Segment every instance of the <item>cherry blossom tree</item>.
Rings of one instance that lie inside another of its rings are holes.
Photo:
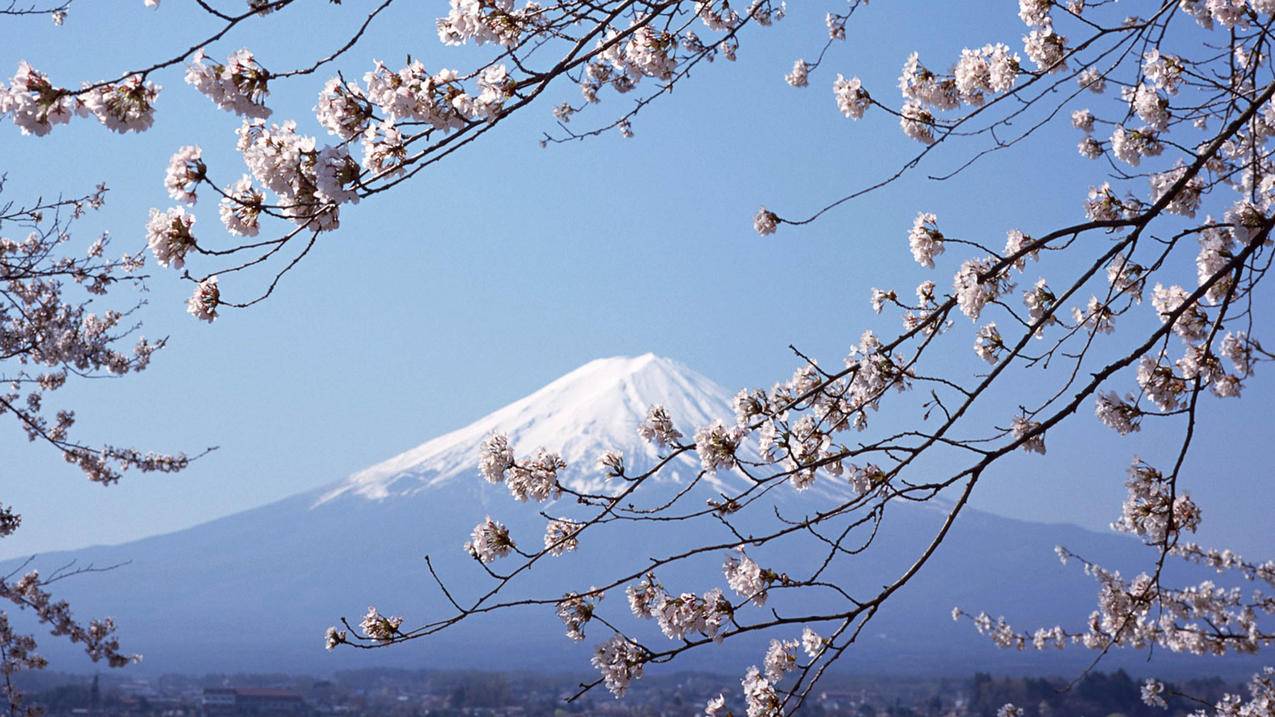
[[[772,387],[741,390],[733,421],[692,427],[654,406],[639,432],[662,452],[651,467],[609,452],[596,465],[609,489],[585,492],[562,481],[563,460],[547,450],[519,456],[504,436],[491,436],[482,455],[482,476],[526,503],[568,498],[580,509],[566,516],[562,500],[546,506],[544,536],[515,535],[495,515],[475,527],[464,547],[490,585],[462,602],[428,564],[451,609],[409,621],[370,609],[361,623],[328,630],[328,647],[378,648],[420,639],[505,609],[540,606],[563,619],[568,639],[584,639],[586,625],[604,631],[592,658],[599,675],[579,692],[605,687],[618,697],[649,668],[748,634],[774,637],[740,685],[705,705],[707,715],[724,715],[740,694],[749,717],[794,713],[890,598],[926,568],[984,479],[1014,452],[1046,455],[1050,432],[1065,421],[1093,421],[1126,436],[1154,420],[1180,431],[1175,451],[1129,459],[1126,501],[1112,510],[1114,529],[1138,536],[1148,547],[1147,569],[1131,579],[1060,546],[1059,558],[1080,565],[1097,583],[1096,608],[1087,624],[1023,630],[964,605],[952,614],[1007,649],[1151,649],[1216,655],[1257,652],[1271,645],[1275,566],[1189,541],[1203,518],[1184,468],[1204,402],[1237,400],[1269,352],[1262,347],[1259,285],[1270,267],[1275,203],[1275,71],[1269,58],[1275,3],[1268,0],[1019,0],[1020,34],[924,63],[919,52],[872,60],[902,63],[897,89],[865,86],[850,67],[825,67],[867,0],[830,2],[825,31],[783,77],[791,87],[831,89],[827,108],[852,120],[888,114],[918,147],[909,161],[806,214],[759,208],[753,226],[763,237],[834,218],[865,193],[885,192],[946,145],[968,158],[940,180],[968,176],[990,155],[1012,152],[1053,126],[1069,122],[1095,177],[1087,196],[1072,197],[1075,221],[1059,226],[1005,226],[1004,239],[962,235],[959,218],[938,217],[921,204],[912,227],[899,227],[897,246],[935,276],[916,286],[873,289],[872,308],[897,315],[902,327],[891,337],[865,331],[833,365],[797,352],[797,369]],[[782,32],[785,6],[768,0],[735,7],[724,0],[566,0],[518,5],[512,0],[453,0],[436,25],[442,45],[473,45],[468,66],[368,63],[361,79],[330,71],[336,58],[366,52],[359,40],[393,0],[350,11],[348,41],[301,68],[272,68],[268,49],[221,51],[239,26],[290,10],[293,0],[249,1],[228,12],[198,0],[215,27],[174,56],[71,89],[24,62],[0,95],[0,109],[24,134],[45,135],[79,116],[118,132],[144,132],[153,122],[160,75],[179,72],[218,109],[244,118],[234,140],[248,173],[208,165],[193,143],[174,153],[164,183],[176,206],[154,209],[143,222],[154,260],[194,284],[189,313],[208,322],[266,299],[290,270],[363,199],[393,191],[527,107],[553,114],[542,143],[585,141],[611,130],[629,137],[636,116],[663,101],[699,66],[733,58],[766,32]],[[734,539],[695,544],[594,585],[564,585],[557,595],[506,597],[539,562],[564,559],[606,525],[625,521],[656,521],[727,526]],[[931,501],[952,496],[940,526],[907,569],[872,594],[851,594],[826,578],[829,568],[868,550],[891,504]],[[771,516],[778,491],[804,491],[822,482],[849,491],[811,515],[781,519],[766,531],[737,529],[753,515]],[[270,90],[282,82],[313,83],[321,138],[304,134],[294,120],[271,121]],[[761,548],[814,538],[825,553],[816,570],[804,574],[754,559]],[[698,595],[660,581],[674,565],[708,556],[721,560],[720,586]],[[1256,674],[1248,696],[1230,696],[1200,713],[1268,715],[1275,711],[1275,676]],[[839,610],[780,615],[762,608],[771,593],[829,591],[843,601]],[[743,475],[747,486],[700,506],[685,497],[721,470]],[[1164,567],[1171,561],[1198,563],[1224,574],[1223,583],[1169,584]],[[656,489],[657,479],[685,456],[696,456],[702,469],[672,498]],[[667,641],[644,641],[607,616],[611,610],[654,621]],[[199,195],[215,200],[222,229],[195,229]],[[576,85],[579,100],[545,108],[540,96],[558,85]],[[953,371],[952,351],[972,351],[986,366],[978,372]],[[245,278],[231,297],[222,280],[251,270],[267,271],[259,287]],[[1148,705],[1163,706],[1164,684],[1151,680],[1143,692]],[[888,412],[905,430],[879,430],[877,415]],[[637,99],[598,118],[620,93]]]
[[[76,415],[68,409],[51,410],[46,404],[50,395],[76,379],[130,374],[144,370],[164,341],[147,341],[129,317],[140,304],[139,291],[144,289],[144,253],[114,255],[109,235],[103,234],[90,242],[76,242],[72,230],[75,222],[103,205],[108,189],[103,185],[85,195],[19,204],[11,200],[0,205],[0,376],[5,387],[0,394],[0,415],[12,418],[32,443],[43,444],[77,466],[89,480],[108,486],[120,480],[125,471],[176,472],[189,463],[187,456],[150,453],[113,445],[90,446],[71,437]],[[22,610],[28,610],[55,635],[82,645],[90,658],[118,668],[135,659],[122,652],[110,618],[83,623],[75,620],[67,603],[53,598],[47,586],[68,577],[105,568],[65,566],[46,577],[33,570],[21,575],[26,566],[0,578],[0,597]],[[17,671],[44,668],[45,660],[37,654],[35,638],[14,630],[6,613],[0,611],[0,690],[12,715],[29,713],[11,679]],[[0,538],[9,536],[20,527],[21,517],[11,506],[0,506]],[[129,297],[124,305],[102,305],[122,294]]]

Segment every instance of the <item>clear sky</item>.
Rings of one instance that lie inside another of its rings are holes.
[[[998,245],[1011,227],[1031,232],[1077,220],[1097,166],[1077,156],[1073,131],[1044,132],[1014,152],[988,159],[969,179],[934,183],[919,174],[841,209],[812,226],[761,239],[750,226],[759,204],[798,216],[890,172],[917,150],[880,111],[855,124],[836,112],[830,88],[836,73],[859,74],[868,88],[893,101],[898,72],[911,48],[943,68],[965,47],[1000,40],[1019,48],[1022,27],[1009,3],[873,4],[859,14],[806,90],[790,89],[782,79],[797,56],[812,57],[822,42],[824,3],[794,3],[778,28],[748,34],[737,62],[712,64],[636,120],[633,140],[612,133],[589,142],[538,148],[553,103],[579,95],[569,86],[402,188],[344,210],[342,230],[329,234],[265,305],[204,325],[183,313],[190,286],[152,265],[145,334],[171,339],[148,372],[121,380],[81,382],[60,392],[78,411],[80,438],[191,452],[213,444],[221,449],[177,476],[134,476],[108,490],[90,483],[52,451],[28,444],[13,424],[0,429],[0,498],[25,514],[23,529],[0,544],[0,557],[128,539],[178,529],[340,479],[351,472],[488,413],[595,357],[652,351],[682,361],[729,387],[768,386],[792,371],[791,343],[829,363],[839,361],[864,328],[894,325],[870,313],[871,287],[896,287],[903,294],[928,275],[946,287],[955,263],[929,275],[911,261],[905,232],[919,208],[938,213],[945,228]],[[233,149],[236,117],[218,112],[174,71],[156,77],[164,87],[153,131],[121,138],[89,120],[58,127],[48,138],[22,137],[10,123],[0,127],[0,164],[9,176],[9,199],[111,185],[109,205],[79,230],[110,229],[120,248],[142,248],[147,209],[172,205],[161,184],[168,156],[182,144],[200,144],[215,176],[228,183],[244,171]],[[76,4],[62,29],[41,18],[0,25],[0,67],[7,73],[25,58],[63,84],[98,79],[174,54],[207,26],[176,0],[152,12],[136,0]],[[1264,366],[1241,403],[1206,401],[1207,426],[1190,463],[1189,487],[1205,512],[1204,538],[1259,553],[1272,549],[1271,425],[1264,410],[1275,394]],[[1086,410],[1044,459],[1018,460],[982,486],[977,505],[1008,515],[1102,527],[1117,516],[1130,454],[1152,455],[1165,436],[1154,431],[1119,441]],[[247,45],[271,69],[301,65],[337,46],[371,3],[347,0],[342,6],[306,2],[213,46],[214,58]],[[466,52],[439,45],[432,24],[446,3],[400,1],[339,66],[356,78],[378,57],[395,66],[409,52],[431,69],[465,63]],[[276,120],[296,118],[304,131],[324,137],[310,110],[326,74],[285,84],[271,97]],[[583,125],[608,120],[633,100],[609,94],[602,105],[575,120]],[[216,211],[201,203],[197,234],[217,242]],[[971,151],[941,152],[927,171],[950,170]],[[225,291],[252,291],[265,277],[250,286],[226,278]]]

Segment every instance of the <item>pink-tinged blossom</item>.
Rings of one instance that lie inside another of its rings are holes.
[[[771,639],[763,663],[766,676],[773,684],[781,681],[787,673],[797,668],[796,652],[799,642],[795,640],[775,640]]]
[[[1241,331],[1237,332],[1229,332],[1225,335],[1221,344],[1220,354],[1231,362],[1236,372],[1242,376],[1247,376],[1253,372],[1253,347],[1246,332]]]
[[[1202,286],[1211,282],[1205,296],[1212,301],[1221,301],[1229,292],[1234,281],[1227,268],[1234,254],[1235,244],[1232,231],[1221,227],[1211,227],[1202,231],[1198,236],[1200,248],[1196,261],[1198,285]]]
[[[1168,100],[1149,85],[1141,84],[1136,86],[1122,88],[1121,96],[1123,100],[1129,104],[1131,110],[1153,131],[1162,132],[1168,129],[1170,117]]]
[[[218,317],[217,308],[220,303],[220,294],[217,277],[213,276],[198,284],[194,292],[187,302],[187,312],[198,319],[211,323]]]
[[[851,465],[846,470],[849,484],[856,494],[862,495],[885,483],[886,475],[876,464],[868,463],[863,466]]]
[[[830,40],[839,41],[844,41],[846,38],[845,26],[846,20],[845,16],[839,15],[832,13],[827,13],[825,17],[825,24],[828,31],[828,36]]]
[[[522,503],[528,500],[540,502],[556,497],[561,493],[557,478],[560,471],[566,468],[566,463],[555,453],[539,449],[535,455],[514,462],[508,466],[504,481],[514,499]],[[499,457],[496,453],[489,453],[489,447],[484,447],[484,456],[492,459],[491,467],[494,468]],[[484,472],[485,477],[491,478]]]
[[[482,522],[476,525],[471,534],[471,538],[463,546],[466,552],[476,559],[483,563],[489,563],[510,553],[515,547],[507,526],[487,516]]]
[[[515,46],[525,32],[536,29],[540,7],[530,2],[522,9],[516,9],[512,0],[451,0],[448,16],[436,20],[437,35],[443,44],[457,46],[471,41],[478,45],[494,43],[509,47]]]
[[[483,441],[482,448],[478,455],[478,472],[492,484],[498,484],[505,481],[505,474],[514,464],[514,449],[509,446],[509,436],[502,434],[493,434]]]
[[[197,196],[196,192],[199,182],[205,178],[207,168],[201,158],[201,149],[197,146],[183,146],[171,158],[166,172],[164,184],[169,196],[174,199],[192,205],[196,203]]]
[[[1113,289],[1117,292],[1131,297],[1135,303],[1140,303],[1145,289],[1145,280],[1146,268],[1122,255],[1115,257],[1107,267],[1107,278]]]
[[[906,107],[909,103],[919,108],[928,107],[943,110],[955,109],[961,105],[960,95],[954,79],[943,77],[931,71],[920,62],[918,53],[914,52],[909,55],[901,72],[898,83],[902,96],[907,100],[903,114],[907,114]]]
[[[264,104],[269,91],[270,73],[255,61],[252,51],[241,49],[230,54],[224,63],[208,61],[202,49],[194,55],[185,75],[186,82],[213,101],[218,107],[244,117],[263,119],[268,118],[273,112]]]
[[[1115,312],[1111,309],[1109,304],[1092,295],[1083,310],[1077,307],[1073,307],[1072,312],[1073,319],[1076,324],[1085,328],[1094,334],[1112,334],[1115,329]]]
[[[782,2],[775,6],[763,0],[753,0],[748,11],[748,16],[762,27],[770,27],[774,23],[782,20],[786,15],[786,4]]]
[[[1180,408],[1181,398],[1187,389],[1185,381],[1174,373],[1172,367],[1163,364],[1145,355],[1139,362],[1136,375],[1138,384],[1144,395],[1162,411],[1173,411]]]
[[[581,523],[567,519],[552,519],[547,525],[544,540],[544,545],[549,554],[555,556],[560,556],[577,548],[579,543],[577,536],[583,526]]]
[[[750,666],[741,682],[745,698],[748,717],[779,717],[782,713],[782,702],[772,682],[762,675],[761,671],[755,666]]]
[[[919,212],[916,217],[908,236],[910,250],[915,261],[923,267],[928,268],[934,268],[934,258],[942,254],[945,248],[943,243],[944,235],[936,226],[937,218],[933,213]]]
[[[1165,206],[1165,212],[1193,218],[1200,204],[1205,185],[1204,180],[1197,174],[1184,182]],[[1151,175],[1149,180],[1151,185],[1151,202],[1157,203],[1184,178],[1187,168],[1180,161],[1174,169]]]
[[[1237,240],[1243,244],[1247,244],[1255,239],[1265,227],[1268,222],[1266,214],[1259,208],[1245,199],[1240,199],[1224,215],[1225,222],[1230,224]]]
[[[723,566],[723,571],[729,587],[738,594],[758,606],[764,605],[767,598],[767,590],[777,577],[771,572],[763,569],[741,550],[734,554],[728,555]]]
[[[349,140],[361,135],[369,125],[373,116],[372,105],[364,93],[356,84],[347,82],[338,77],[333,77],[327,81],[321,90],[317,103],[314,109],[318,121],[331,134],[338,136],[344,140]]]
[[[1174,537],[1183,530],[1195,531],[1200,521],[1200,511],[1189,496],[1175,492],[1169,478],[1153,467],[1140,460],[1136,460],[1130,467],[1126,483],[1127,493],[1120,518],[1111,524],[1113,529],[1139,536],[1151,544],[1161,544]]]
[[[599,458],[597,462],[597,468],[608,478],[619,478],[624,476],[625,472],[625,467],[624,458],[622,454],[616,451],[605,451]]]
[[[354,185],[360,169],[344,149],[331,147],[317,148],[314,138],[297,134],[295,122],[267,126],[261,119],[245,120],[239,131],[237,146],[254,178],[277,195],[284,215],[296,223],[314,231],[329,231],[339,227],[339,205],[344,202],[355,202],[360,198]]]
[[[637,583],[629,586],[626,590],[626,595],[631,612],[637,617],[648,619],[654,618],[657,610],[665,594],[663,587],[657,582],[653,574],[648,573]]]
[[[933,306],[936,302],[935,293],[936,285],[934,281],[930,280],[926,280],[917,285],[915,292],[918,303],[922,306]]]
[[[0,113],[8,114],[22,133],[40,136],[48,134],[55,125],[68,123],[75,113],[84,109],[76,98],[63,89],[53,86],[45,74],[37,70],[25,61],[20,61],[8,88],[0,87]]]
[[[1195,382],[1209,386],[1212,392],[1219,397],[1239,397],[1242,385],[1238,378],[1226,373],[1218,356],[1213,353],[1207,345],[1187,345],[1181,358],[1177,359],[1176,366],[1180,374],[1186,381]]]
[[[1071,116],[1073,127],[1080,129],[1083,133],[1089,134],[1093,132],[1095,119],[1092,113],[1089,109],[1078,109],[1073,112]]]
[[[65,636],[73,643],[78,643],[93,662],[105,662],[109,667],[118,668],[140,661],[140,656],[123,654],[116,633],[116,624],[109,618],[82,623],[73,617],[69,604],[64,600],[56,600],[47,589],[48,581],[43,580],[37,571],[30,571],[14,581],[12,575],[0,580],[0,598],[33,613],[38,622],[48,627],[54,636]],[[44,669],[47,665],[46,659],[35,653],[36,644],[32,636],[16,634],[6,614],[0,611],[0,640],[5,646],[4,671],[11,673],[19,669]],[[12,693],[6,692],[11,705],[15,705]]]
[[[834,476],[839,476],[843,470],[840,450],[832,447],[832,439],[828,432],[820,427],[819,423],[813,415],[805,415],[790,427],[787,450],[781,462],[785,470],[789,472],[789,482],[797,491],[807,490],[814,482],[817,472],[822,471]]]
[[[454,96],[451,101],[452,106],[463,116],[476,120],[491,120],[499,115],[505,101],[511,98],[515,82],[509,75],[505,65],[490,65],[480,73],[477,82],[479,93],[475,96],[462,92]]]
[[[1023,451],[1031,453],[1046,454],[1046,449],[1043,431],[1039,431],[1041,423],[1021,416],[1014,418],[1011,424],[1011,431],[1013,438],[1017,441],[1022,441],[1020,445]]]
[[[1019,0],[1019,18],[1024,24],[1030,27],[1036,27],[1049,24],[1050,20],[1050,11],[1054,0]]]
[[[984,91],[998,94],[1011,88],[1020,70],[1020,57],[1003,44],[986,45],[979,49],[964,49],[953,71],[955,84],[962,101],[970,105],[979,106],[985,102]]]
[[[106,84],[85,93],[82,97],[83,106],[109,129],[118,133],[141,132],[150,128],[154,119],[154,103],[161,88],[153,83],[143,81],[140,76],[134,75],[117,84]]]
[[[344,146],[335,147],[329,146],[321,149],[315,159],[315,178],[318,194],[328,201],[338,203],[358,203],[359,197],[355,184],[359,180],[360,168]]]
[[[719,589],[713,589],[700,597],[690,593],[684,593],[676,597],[661,593],[654,607],[654,615],[661,630],[669,639],[681,641],[694,632],[720,642],[720,629],[729,619],[732,613],[731,605],[724,597]]]
[[[1077,75],[1076,79],[1078,84],[1082,89],[1086,89],[1095,94],[1101,95],[1105,92],[1106,86],[1106,79],[1096,67],[1091,66],[1086,68]]]
[[[1114,129],[1110,139],[1112,152],[1115,157],[1128,164],[1135,167],[1139,166],[1143,157],[1152,157],[1159,156],[1163,151],[1163,145],[1152,130],[1146,128],[1140,129],[1130,129],[1118,124]]]
[[[376,607],[371,606],[359,625],[360,629],[366,637],[382,644],[391,642],[399,633],[399,629],[403,621],[402,617],[395,616],[387,617],[380,614]]]
[[[1028,259],[1039,260],[1040,247],[1033,248],[1028,251],[1023,251],[1034,244],[1033,238],[1019,230],[1010,230],[1007,235],[1004,252],[1005,258],[1016,257],[1020,252],[1024,252],[1012,261],[1014,266],[1020,271],[1024,271]]]
[[[769,408],[769,398],[764,391],[756,389],[741,389],[732,400],[732,406],[735,412],[737,423],[741,425],[747,425],[751,420],[768,412]]]
[[[364,132],[361,139],[362,159],[362,167],[377,178],[389,177],[403,174],[402,164],[408,158],[407,146],[399,129],[389,121],[370,124]]]
[[[596,601],[600,600],[602,596],[582,595],[574,593],[568,593],[556,605],[556,613],[563,622],[566,628],[566,635],[569,639],[579,641],[585,638],[584,627],[593,618]]]
[[[1066,44],[1066,38],[1054,32],[1052,25],[1046,23],[1039,27],[1031,30],[1023,39],[1025,53],[1041,71],[1052,72],[1060,72],[1066,70],[1065,57],[1067,51]]]
[[[1187,342],[1194,343],[1204,340],[1208,329],[1208,317],[1199,306],[1197,302],[1191,301],[1188,305],[1189,293],[1183,287],[1176,285],[1166,287],[1157,283],[1153,289],[1151,303],[1163,323],[1172,322],[1172,329]],[[1182,311],[1174,319],[1174,313],[1180,310]]]
[[[704,470],[710,473],[714,473],[721,469],[733,468],[736,464],[736,452],[746,432],[743,428],[736,426],[727,426],[719,420],[698,430],[694,437],[696,450],[700,457]]]
[[[1207,10],[1210,23],[1216,23],[1227,29],[1248,27],[1248,10],[1245,0],[1208,0],[1204,4]]]
[[[1099,393],[1095,401],[1095,413],[1101,422],[1121,435],[1139,431],[1142,412],[1138,407],[1131,396],[1123,398],[1113,391]]]
[[[1086,214],[1089,219],[1095,221],[1113,221],[1121,218],[1126,210],[1126,204],[1116,196],[1109,183],[1105,182],[1102,185],[1090,188],[1086,205]]]
[[[620,634],[615,634],[597,648],[591,661],[593,665],[599,672],[607,689],[617,698],[622,697],[631,682],[642,677],[648,656],[644,650]]]
[[[377,60],[373,70],[363,75],[367,100],[371,102],[387,117],[397,121],[412,120],[424,122],[437,129],[445,131],[457,129],[465,124],[466,120],[452,101],[464,92],[455,70],[445,69],[431,75],[419,61],[412,61],[398,71],[393,71]],[[332,110],[338,113],[332,120],[325,121],[325,126],[345,126],[351,129],[337,132],[355,131],[368,120],[363,115],[370,115],[370,111],[351,98]]]
[[[183,207],[175,207],[163,212],[152,208],[147,226],[147,242],[159,266],[183,269],[185,256],[196,243],[192,230],[195,220],[194,215],[187,213]]]
[[[1146,78],[1157,88],[1171,94],[1176,94],[1186,67],[1180,57],[1163,53],[1158,49],[1154,48],[1144,53],[1143,57],[1142,70]]]
[[[897,301],[897,294],[892,290],[884,290],[877,288],[873,288],[872,292],[871,303],[874,313],[880,314],[887,303],[893,303]]]
[[[856,120],[860,119],[871,104],[871,98],[869,94],[862,86],[861,80],[857,77],[846,78],[839,73],[833,84],[833,91],[838,110],[847,118]]]
[[[804,59],[797,59],[794,63],[792,70],[785,76],[785,80],[790,86],[799,88],[808,86],[809,82],[809,71],[810,67]]]
[[[998,354],[1004,347],[1003,341],[995,323],[990,322],[980,328],[976,336],[974,347],[976,354],[987,363],[994,365],[998,362]]]
[[[759,209],[754,218],[754,229],[760,235],[764,236],[773,234],[776,230],[779,222],[779,216],[764,207]]]
[[[813,660],[819,657],[827,648],[830,643],[829,640],[819,635],[816,631],[809,627],[803,629],[801,637],[801,645],[808,658]]]
[[[906,136],[923,144],[929,145],[935,142],[933,131],[935,124],[934,116],[927,110],[916,102],[909,101],[902,106],[900,114],[900,126]]]
[[[0,506],[0,538],[7,537],[15,532],[21,524],[21,516],[17,513],[9,506]]]
[[[674,427],[672,420],[663,406],[656,404],[649,407],[645,418],[638,428],[638,433],[640,437],[660,448],[674,447],[682,438],[683,434]]]
[[[264,207],[265,195],[253,187],[252,178],[244,174],[239,181],[225,189],[225,194],[219,203],[219,213],[221,221],[229,233],[236,236],[253,237],[259,233],[259,218]]]
[[[986,612],[981,612],[977,615],[972,617],[973,622],[979,634],[989,637],[996,646],[1008,649],[1023,649],[1026,643],[1026,638],[1015,633],[1012,627],[1007,623],[1003,617],[998,617],[994,622]]]
[[[695,14],[709,30],[718,31],[727,31],[735,29],[742,22],[742,18],[731,8],[729,3],[716,0],[698,0],[695,4]]]
[[[994,300],[1007,291],[1012,290],[1013,286],[1000,271],[992,271],[996,261],[989,257],[965,261],[954,277],[953,284],[958,304],[962,312],[972,320],[977,320],[986,304]]]
[[[325,633],[325,649],[331,651],[340,645],[348,642],[348,631],[340,630],[333,626],[329,626]]]

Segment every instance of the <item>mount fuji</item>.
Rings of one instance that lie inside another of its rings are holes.
[[[319,489],[180,531],[114,546],[99,546],[39,556],[35,564],[46,571],[67,563],[122,566],[59,583],[58,590],[82,615],[114,615],[126,649],[145,654],[141,669],[149,672],[280,671],[321,673],[354,667],[381,666],[586,671],[591,648],[607,635],[598,625],[583,642],[568,641],[551,607],[502,610],[428,638],[389,649],[324,651],[323,631],[344,616],[356,624],[369,603],[413,626],[446,614],[446,603],[425,567],[426,554],[461,602],[486,590],[491,580],[460,548],[473,526],[488,514],[506,523],[517,541],[536,546],[544,534],[543,506],[515,503],[502,486],[489,485],[478,476],[479,444],[492,433],[506,433],[520,456],[540,447],[556,451],[569,463],[564,479],[575,488],[599,488],[594,462],[604,450],[620,450],[632,464],[658,456],[635,432],[651,403],[663,404],[684,434],[717,418],[731,419],[730,392],[678,362],[650,355],[595,360],[481,419]],[[1052,552],[1058,543],[1124,570],[1145,566],[1151,556],[1137,541],[1063,525],[1028,523],[968,509],[929,565],[880,610],[842,664],[859,671],[966,675],[973,670],[1051,672],[1085,666],[1093,655],[1074,650],[1043,654],[1000,651],[949,616],[953,606],[1005,615],[1020,626],[1081,625],[1093,606],[1095,585],[1077,569],[1061,567]],[[581,542],[580,550],[538,565],[517,581],[518,594],[554,597],[687,545],[731,540],[700,525],[616,523]],[[879,589],[910,563],[938,526],[943,514],[931,506],[893,507],[872,547],[830,577],[851,593]],[[760,660],[764,640],[784,634],[737,640],[696,651],[680,667],[732,671]],[[722,585],[721,553],[658,576],[670,590],[700,592]],[[822,490],[773,492],[776,511],[799,516],[829,505],[842,489],[821,476]],[[821,556],[795,543],[781,552],[750,551],[761,563],[798,571]],[[43,639],[40,645],[60,669],[96,669],[57,640]],[[738,476],[726,473],[695,487],[686,504],[701,505]],[[688,458],[666,470],[665,489],[671,493],[699,468]],[[608,617],[627,612],[619,591],[600,607]],[[1203,669],[1196,660],[1178,658],[1156,667],[1183,670]],[[1115,655],[1108,664],[1139,665],[1146,655]],[[546,510],[570,515],[574,506],[563,500]],[[773,606],[782,612],[795,604],[776,595]]]

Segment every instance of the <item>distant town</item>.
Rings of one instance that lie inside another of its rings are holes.
[[[109,673],[96,675],[28,674],[22,688],[31,704],[40,706],[48,716],[195,717],[222,715],[320,715],[413,717],[422,716],[522,717],[592,715],[656,717],[702,715],[706,701],[737,682],[728,676],[687,673],[648,677],[620,701],[600,688],[568,703],[567,698],[578,689],[581,676],[553,676],[525,673],[450,672],[397,670],[346,671],[324,678],[277,675],[208,675],[201,677],[168,675],[153,679]],[[1140,682],[1122,671],[1111,673],[1092,672],[1080,679],[996,677],[985,674],[946,679],[828,676],[811,695],[802,712],[817,716],[890,717],[992,717],[1007,701],[1021,706],[1028,717],[1110,716],[1161,717],[1191,714],[1201,703],[1170,696],[1168,710],[1147,707],[1140,700]],[[1227,692],[1245,694],[1244,686],[1215,677],[1172,685],[1173,690],[1214,703]],[[731,704],[734,715],[744,716],[743,704]]]

